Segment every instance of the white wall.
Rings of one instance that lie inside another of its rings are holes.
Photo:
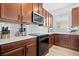
[[[72,25],[72,8],[79,7],[79,4],[74,4],[74,5],[66,7],[67,8],[64,8],[54,11],[54,13],[51,13],[54,15],[53,19],[54,17],[53,22],[54,31],[59,31],[63,32],[61,31],[67,32],[69,26],[70,28]],[[59,24],[60,22],[61,24]],[[62,22],[63,22],[64,23],[62,23]],[[62,27],[62,28],[61,29],[61,27]]]

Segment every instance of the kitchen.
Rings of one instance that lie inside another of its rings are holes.
[[[65,56],[67,55],[70,56],[74,55],[77,56],[79,55],[79,44],[78,46],[79,40],[79,20],[78,22],[79,16],[78,18],[79,12],[79,4],[77,3],[0,3],[0,56],[58,56],[56,55]],[[52,5],[52,9],[51,7]]]

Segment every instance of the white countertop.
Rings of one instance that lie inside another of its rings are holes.
[[[27,35],[28,36],[23,36],[15,37],[8,39],[0,39],[0,45],[9,43],[18,41],[23,40],[30,39],[31,38],[35,38],[37,36],[33,36]]]
[[[8,39],[0,39],[0,45],[9,43],[18,41],[23,40],[24,40],[37,37],[38,36],[34,36],[28,35],[27,36],[23,36],[15,37]],[[53,34],[64,34],[75,35],[79,35],[79,33],[73,33],[61,32],[54,32],[50,33],[41,33],[44,34],[50,34],[48,35]]]
[[[54,32],[50,33],[45,33],[50,35],[51,34],[64,34],[75,35],[79,35],[79,33],[75,33],[63,32]]]
[[[79,35],[79,33],[74,33],[62,32],[53,32],[53,34],[64,34],[75,35]]]

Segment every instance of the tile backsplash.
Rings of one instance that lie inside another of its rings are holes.
[[[24,24],[24,28],[26,28],[26,29],[27,34],[34,33],[48,33],[48,28],[41,26],[40,26],[33,24],[28,25]],[[20,24],[12,23],[4,22],[0,22],[0,31],[1,33],[1,29],[4,25],[4,27],[8,27],[10,31],[10,37],[15,37],[15,33],[19,30],[20,26]]]
[[[14,37],[16,32],[17,32],[20,27],[20,24],[10,23],[4,22],[0,22],[0,32],[1,30],[1,29],[4,25],[4,27],[8,27],[10,31],[10,37]]]
[[[25,25],[24,27],[28,28],[27,29],[27,34],[34,33],[48,33],[48,28],[46,27],[40,26],[33,24],[29,24],[31,25]]]

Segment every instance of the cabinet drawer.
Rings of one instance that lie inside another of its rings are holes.
[[[4,53],[15,49],[20,47],[24,45],[24,41],[16,41],[18,42],[7,43],[9,44],[4,44],[0,46],[1,50],[1,53]]]
[[[28,45],[34,43],[36,43],[36,38],[32,38],[27,40],[26,40],[25,44]]]
[[[20,47],[20,48],[15,49],[11,51],[7,52],[3,54],[0,55],[5,56],[24,56],[24,47]]]
[[[70,38],[73,39],[79,39],[79,35],[70,35]]]

